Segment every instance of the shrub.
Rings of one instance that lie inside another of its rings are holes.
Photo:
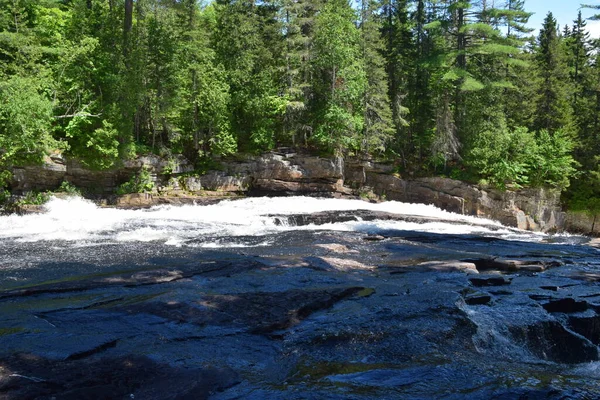
[[[71,195],[80,196],[82,195],[81,190],[71,183],[67,181],[63,181],[59,187],[56,191],[57,192],[66,193]]]
[[[526,186],[548,186],[563,189],[568,187],[570,179],[575,172],[576,163],[571,154],[573,147],[573,142],[568,136],[559,131],[551,134],[544,130],[538,133],[530,132],[524,126],[511,130],[504,128],[494,131],[485,131],[478,134],[471,149],[467,153],[465,164],[469,167],[482,179],[497,187],[504,189],[508,185],[519,187]]]
[[[495,186],[504,189],[507,184],[522,186],[529,183],[529,163],[536,151],[536,145],[534,135],[525,128],[518,128],[512,131],[504,127],[496,131],[487,130],[477,135],[474,146],[468,152],[464,163],[475,171],[479,176]]]
[[[124,183],[117,188],[117,194],[121,195],[133,193],[145,193],[153,191],[155,185],[151,178],[149,170],[145,168],[143,168],[128,181]]]

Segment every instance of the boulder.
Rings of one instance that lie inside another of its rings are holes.
[[[184,177],[182,180],[183,185],[186,190],[190,192],[199,192],[203,189],[202,185],[201,180],[199,177],[191,176],[187,176],[189,177]]]
[[[201,187],[207,190],[230,192],[238,192],[247,191],[252,181],[252,176],[235,176],[229,175],[225,172],[221,171],[211,171],[200,177],[200,183]]]
[[[131,193],[133,194],[128,194],[118,197],[116,201],[116,206],[122,208],[132,208],[149,207],[155,204],[154,200],[152,195],[148,193]]]

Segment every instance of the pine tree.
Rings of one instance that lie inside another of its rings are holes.
[[[517,15],[525,17],[513,10],[491,8],[487,2],[454,1],[448,0],[439,12],[437,17],[425,27],[434,36],[437,49],[435,61],[437,121],[446,121],[442,124],[437,123],[434,153],[438,159],[442,158],[445,164],[448,160],[457,160],[460,156],[456,150],[466,144],[466,149],[476,145],[478,134],[487,130],[489,125],[505,125],[505,107],[500,100],[505,89],[514,87],[507,73],[509,66],[517,61],[521,51],[522,41],[517,40],[514,36],[506,37],[500,28],[507,25],[515,26],[514,22]],[[457,145],[447,146],[451,143]]]

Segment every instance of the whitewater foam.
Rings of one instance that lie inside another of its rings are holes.
[[[294,197],[256,198],[223,201],[213,205],[188,205],[180,206],[164,205],[142,210],[127,210],[99,207],[89,201],[76,197],[62,199],[54,198],[46,204],[44,213],[21,216],[12,215],[0,217],[0,238],[25,242],[48,241],[63,241],[93,243],[102,241],[119,242],[161,242],[169,245],[180,246],[188,240],[211,236],[224,238],[242,236],[256,236],[291,230],[330,230],[375,233],[387,230],[403,230],[455,234],[474,234],[515,235],[515,229],[505,227],[495,221],[450,213],[429,205],[403,203],[392,201],[380,203],[370,203],[359,200],[335,199],[323,199],[298,196]],[[307,214],[328,211],[346,211],[365,210],[442,219],[449,222],[414,223],[399,221],[356,221],[299,227],[278,223],[272,215]],[[228,240],[203,245],[208,246],[227,246]],[[525,236],[533,240],[540,236],[522,233],[516,235],[521,239]]]

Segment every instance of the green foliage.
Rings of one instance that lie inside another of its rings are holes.
[[[74,196],[81,196],[82,194],[81,190],[71,183],[67,181],[63,181],[59,187],[59,188],[54,191],[60,193],[65,193]]]
[[[103,120],[100,126],[91,132],[85,127],[93,123],[89,118],[76,116],[70,121],[65,130],[67,138],[72,139],[71,144],[70,153],[82,161],[85,165],[94,169],[105,169],[113,167],[119,158],[119,149],[118,132],[110,122]]]
[[[563,189],[569,186],[570,177],[574,176],[576,163],[571,155],[572,141],[560,131],[551,136],[546,130],[538,133],[529,132],[526,128],[520,127],[514,130],[504,129],[482,132],[476,137],[477,146],[470,149],[465,164],[470,167],[483,179],[493,185],[503,189],[509,185],[513,187],[532,186],[548,186]]]
[[[595,157],[596,169],[584,172],[576,176],[569,190],[562,196],[569,210],[582,211],[592,216],[600,215],[600,171],[598,162],[600,161],[600,157]]]
[[[313,69],[315,78],[313,83],[318,100],[313,103],[313,112],[316,117],[313,140],[327,150],[340,153],[350,150],[360,149],[359,137],[364,125],[363,105],[361,101],[364,97],[367,84],[364,66],[360,61],[360,33],[354,24],[354,11],[345,0],[337,0],[326,3],[316,18],[315,25]]]
[[[552,133],[559,130],[572,132],[572,110],[568,100],[569,82],[567,65],[563,46],[557,32],[557,23],[552,14],[548,13],[538,37],[539,50],[536,55],[536,66],[539,78],[537,90],[536,108],[533,129],[538,130],[547,130]]]
[[[26,205],[42,205],[49,201],[51,197],[51,192],[46,192],[30,191],[25,193],[23,197],[16,202],[16,206],[18,207]]]
[[[152,192],[155,188],[154,183],[151,178],[150,172],[147,168],[143,168],[137,173],[128,181],[124,183],[117,188],[117,194],[121,195],[133,193],[145,193]]]
[[[51,137],[51,126],[52,104],[43,91],[43,79],[39,79],[17,76],[13,76],[0,82],[0,188],[9,178],[8,168],[16,164],[31,163],[39,163],[45,154],[60,145]]]
[[[543,130],[536,135],[536,151],[531,168],[531,180],[533,185],[538,186],[552,186],[560,189],[564,189],[568,187],[570,183],[570,178],[575,174],[577,163],[572,157],[573,143],[571,137],[561,131],[554,132],[554,134],[550,134],[550,132]]]
[[[385,48],[385,43],[381,33],[384,28],[383,20],[377,13],[382,4],[376,0],[362,0],[361,15],[361,49],[364,72],[366,81],[363,96],[363,117],[364,121],[360,146],[360,151],[363,155],[376,152],[383,153],[388,145],[392,140],[394,133],[393,113],[389,93],[388,77],[386,71],[386,61],[384,56]]]
[[[581,14],[561,36],[556,30],[556,20],[549,14],[537,38],[527,42],[530,31],[524,0],[489,2],[469,0],[360,0],[261,1],[219,0],[208,5],[196,1],[0,0],[0,187],[8,183],[12,166],[38,162],[57,149],[95,169],[107,169],[139,154],[152,153],[167,157],[181,153],[198,166],[240,152],[268,151],[279,146],[303,147],[321,153],[387,157],[406,171],[419,175],[442,173],[463,179],[482,180],[499,187],[542,186],[565,188],[578,167],[580,176],[594,181],[600,140],[600,42],[591,42]],[[147,170],[122,186],[121,192],[152,191]],[[131,13],[124,13],[124,4],[135,4]]]
[[[528,166],[535,148],[535,136],[525,128],[521,128],[511,131],[505,127],[496,131],[487,130],[479,134],[476,139],[477,147],[473,147],[470,151],[465,162],[470,167],[490,183],[501,188],[505,188],[507,184],[525,185],[529,183]]]
[[[346,110],[334,104],[332,104],[324,113],[321,117],[321,122],[318,126],[314,134],[313,139],[318,145],[330,151],[334,151],[342,149],[350,149],[357,150],[360,145],[359,137],[354,133],[362,131],[363,116],[357,115],[352,115]]]
[[[9,202],[11,198],[11,194],[8,190],[0,188],[0,210],[2,209],[4,205],[5,205]]]

